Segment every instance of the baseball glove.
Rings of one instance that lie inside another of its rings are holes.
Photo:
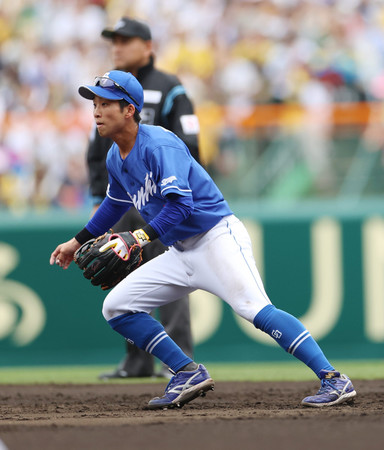
[[[90,279],[92,284],[96,286],[100,285],[102,290],[107,290],[115,286],[130,273],[138,267],[142,261],[142,249],[131,232],[124,232],[117,234],[111,233],[107,233],[95,239],[91,239],[80,247],[76,252],[74,256],[75,263],[83,270],[83,274],[85,278]]]

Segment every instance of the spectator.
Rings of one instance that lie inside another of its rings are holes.
[[[0,155],[2,179],[12,184],[29,186],[27,190],[18,191],[19,198],[11,203],[28,206],[33,205],[37,197],[46,205],[67,204],[61,197],[69,177],[64,175],[54,197],[36,191],[36,172],[41,173],[41,165],[36,163],[34,140],[39,138],[35,130],[35,116],[42,112],[55,130],[57,112],[66,110],[71,117],[82,108],[76,96],[76,86],[85,79],[91,79],[94,73],[103,73],[109,50],[98,38],[97,33],[110,20],[123,14],[145,18],[151,28],[156,44],[157,66],[179,74],[199,109],[211,104],[222,105],[237,102],[238,86],[226,86],[227,76],[238,66],[239,83],[245,79],[241,96],[252,107],[265,103],[301,104],[311,90],[326,91],[327,102],[382,101],[379,81],[384,75],[384,28],[381,21],[384,10],[382,3],[359,0],[351,2],[344,0],[311,2],[271,0],[262,2],[206,0],[175,0],[171,2],[137,1],[69,0],[64,5],[54,0],[39,2],[23,0],[16,2],[3,2],[0,15],[0,72]],[[214,135],[216,147],[222,131],[229,132],[225,116],[207,134]],[[89,123],[71,124],[83,144],[87,141]],[[31,138],[20,147],[21,142],[14,134],[21,119],[26,125],[25,133]],[[85,179],[73,186],[80,200],[86,198],[86,183]],[[56,144],[67,152],[64,134],[54,130]],[[48,163],[43,167],[49,178],[57,169]],[[0,205],[11,206],[8,196],[0,195]],[[66,155],[64,171],[69,173],[71,156]],[[204,24],[196,34],[196,23]],[[241,130],[235,129],[235,139]],[[214,157],[215,151],[210,151],[210,158]],[[329,134],[328,125],[323,128]]]

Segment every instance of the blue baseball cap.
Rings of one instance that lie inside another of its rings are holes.
[[[85,85],[80,86],[78,90],[79,94],[86,99],[93,100],[95,96],[112,100],[125,100],[129,103],[134,105],[138,112],[141,112],[144,103],[143,90],[142,86],[138,81],[131,73],[117,70],[112,70],[99,77],[95,77],[95,82],[93,86]]]

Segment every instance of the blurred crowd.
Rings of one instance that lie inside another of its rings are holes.
[[[316,167],[327,166],[323,138],[329,131],[330,105],[335,102],[381,101],[384,97],[384,2],[379,0],[131,0],[0,0],[0,207],[7,208],[59,206],[69,208],[84,207],[88,199],[85,153],[92,120],[91,106],[78,95],[76,88],[111,68],[108,44],[100,35],[102,28],[113,25],[123,14],[146,21],[152,29],[157,65],[180,76],[201,115],[202,123],[210,126],[211,139],[202,138],[202,150],[208,162],[221,154],[218,148],[231,130],[239,134],[238,124],[258,105],[300,103],[309,113],[306,131],[317,137],[320,144],[309,149]],[[310,112],[322,109],[322,115],[314,120]],[[209,116],[204,117],[203,111],[209,111]]]

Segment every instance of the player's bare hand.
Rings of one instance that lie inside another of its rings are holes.
[[[55,264],[63,268],[63,269],[67,269],[73,260],[74,254],[78,248],[82,245],[73,237],[71,240],[61,244],[57,247],[51,255],[50,260],[51,265]]]

